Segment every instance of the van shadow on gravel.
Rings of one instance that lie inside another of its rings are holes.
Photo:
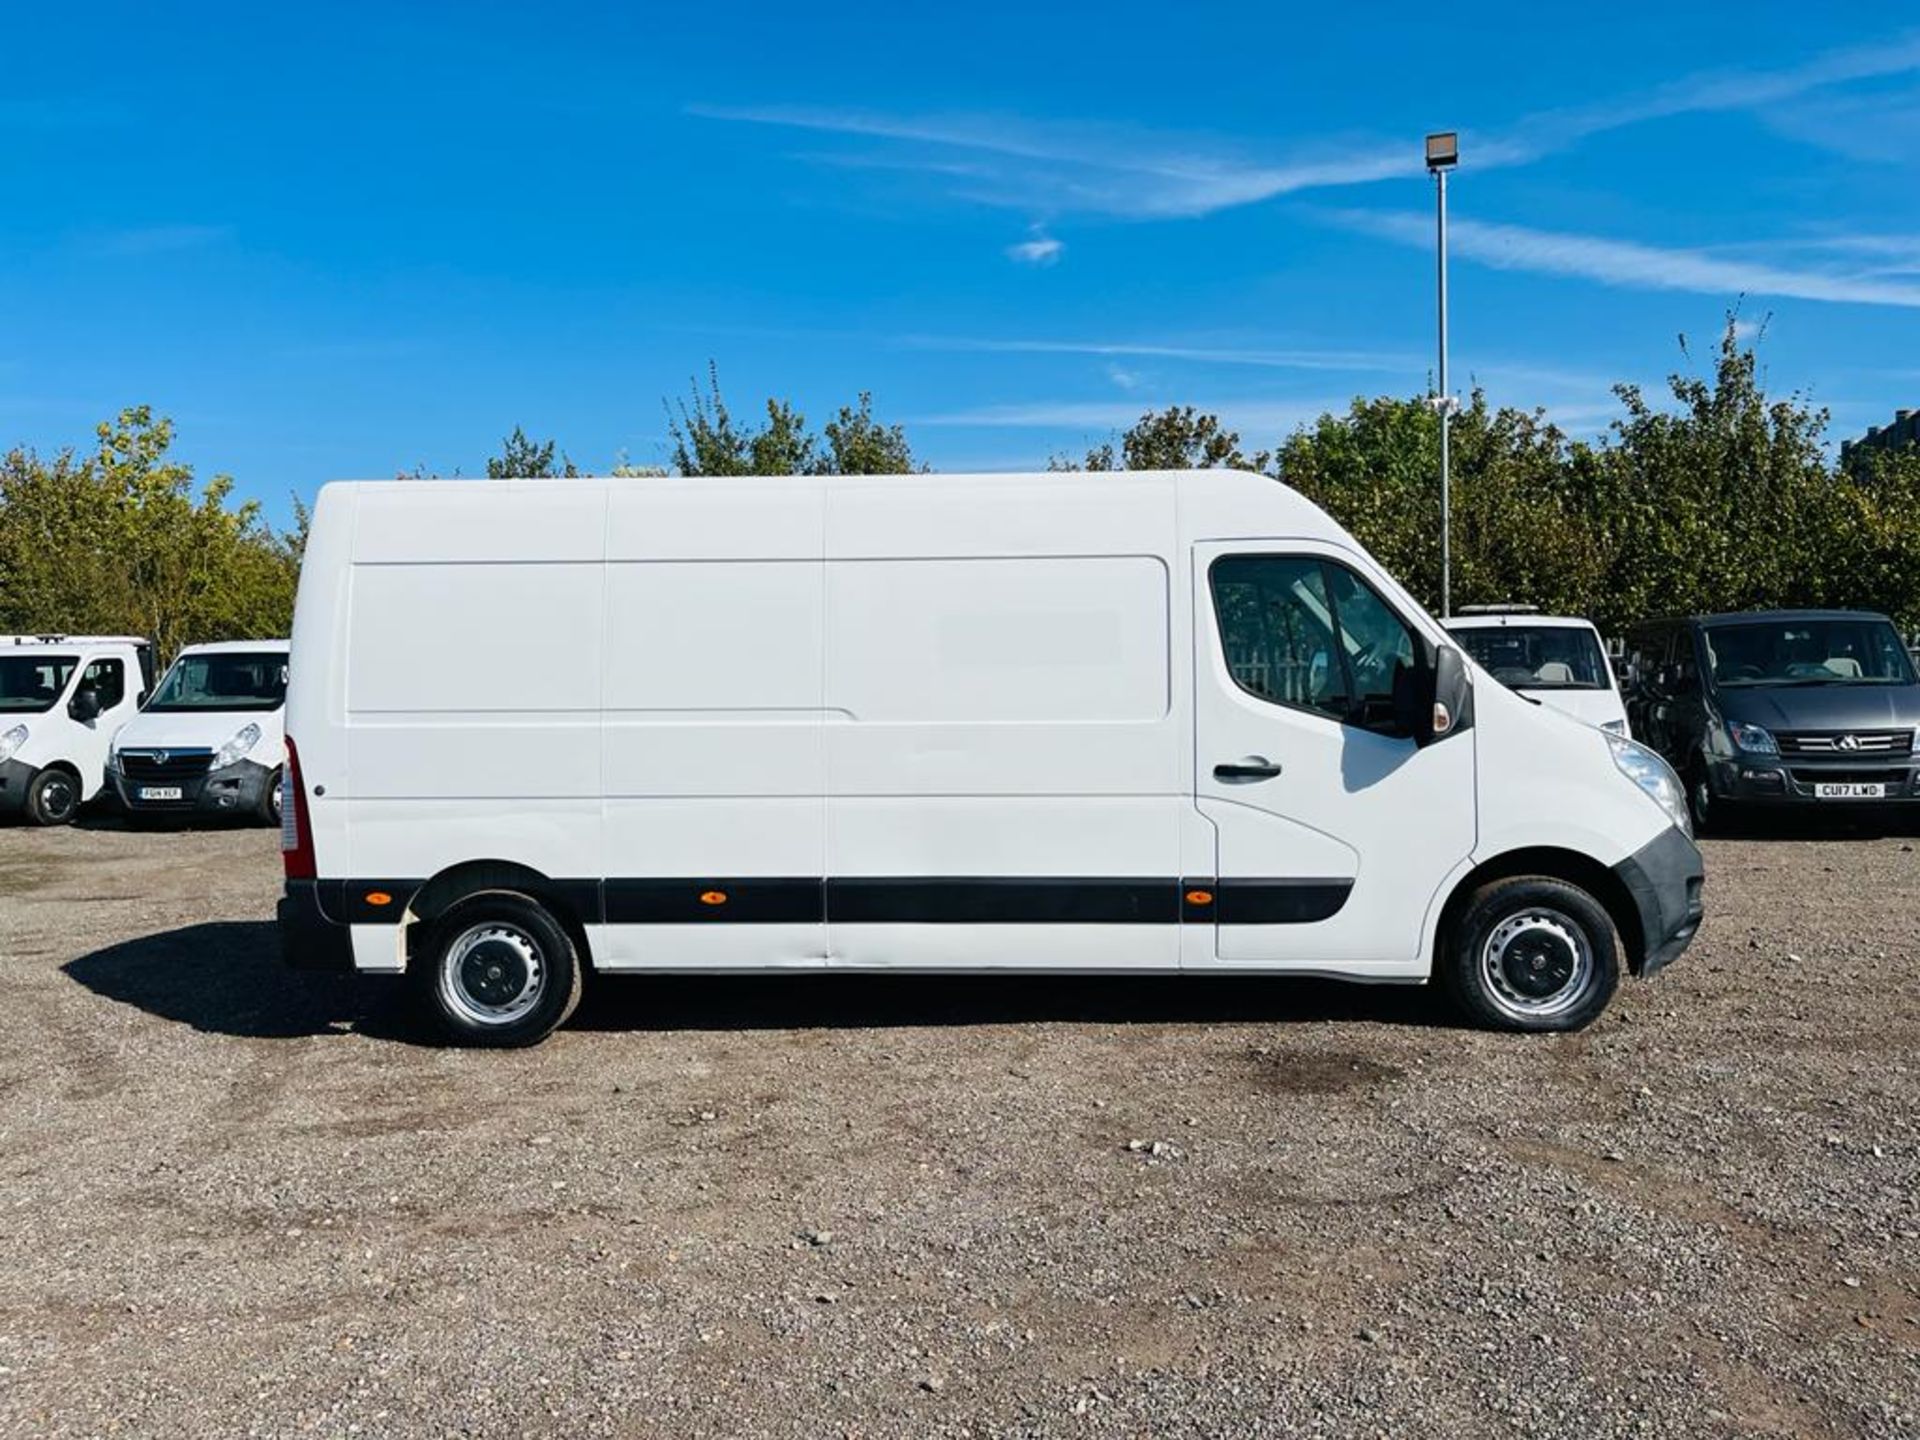
[[[1210,975],[944,975],[817,973],[792,975],[592,976],[570,1029],[605,1031],[753,1030],[899,1028],[1037,1023],[1158,1024],[1358,1020],[1412,1026],[1450,1026],[1454,1018],[1437,994],[1427,987],[1351,984],[1322,980]]]
[[[382,979],[292,970],[281,964],[277,928],[272,921],[228,921],[192,925],[123,942],[74,959],[61,968],[70,977],[97,995],[206,1032],[246,1038],[281,1039],[355,1031],[383,1038],[410,1038],[393,1002],[395,985]]]
[[[1430,989],[1241,976],[872,975],[815,973],[802,975],[592,976],[569,1029],[606,1032],[967,1026],[1045,1022],[1108,1024],[1277,1022],[1355,1020],[1414,1026],[1450,1025],[1453,1016]],[[69,961],[65,974],[97,995],[203,1032],[260,1040],[354,1032],[378,1039],[437,1044],[437,1037],[410,1018],[400,986],[390,978],[297,971],[282,966],[274,922],[227,921],[193,925],[120,943]]]

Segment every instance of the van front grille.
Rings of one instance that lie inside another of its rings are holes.
[[[211,767],[212,751],[204,749],[153,749],[149,750],[122,750],[119,755],[122,773],[129,781],[146,784],[177,784],[203,777]]]
[[[1910,755],[1913,749],[1914,731],[1909,728],[1895,729],[1846,731],[1836,730],[1774,732],[1782,755]]]

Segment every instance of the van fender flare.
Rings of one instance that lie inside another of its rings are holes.
[[[1435,899],[1444,898],[1444,903],[1430,909],[1425,952],[1437,970],[1439,951],[1448,927],[1478,889],[1492,881],[1524,875],[1544,876],[1568,882],[1591,894],[1613,921],[1630,969],[1638,975],[1645,958],[1645,935],[1637,902],[1616,870],[1589,854],[1562,846],[1537,845],[1516,847],[1465,865],[1450,875]]]
[[[592,884],[590,897],[586,887],[557,881],[532,867],[513,861],[483,859],[464,861],[441,870],[418,887],[409,898],[399,922],[397,940],[403,965],[411,962],[415,943],[430,931],[431,923],[459,902],[490,891],[523,894],[544,906],[569,934],[585,967],[591,967],[591,955],[585,927],[598,919],[598,885]]]

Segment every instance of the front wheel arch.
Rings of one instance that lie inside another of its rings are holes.
[[[54,760],[41,767],[28,783],[27,800],[23,813],[34,823],[42,826],[71,823],[88,801],[85,782],[77,767],[65,760]],[[71,783],[73,802],[65,820],[55,821],[43,820],[36,812],[35,799],[43,780],[50,776],[64,777]]]
[[[1598,901],[1612,922],[1632,974],[1639,974],[1644,965],[1646,945],[1639,911],[1624,881],[1609,867],[1581,852],[1544,846],[1511,850],[1481,863],[1455,882],[1436,927],[1432,959],[1436,975],[1461,917],[1478,891],[1495,881],[1522,876],[1537,876],[1562,880],[1583,889]]]

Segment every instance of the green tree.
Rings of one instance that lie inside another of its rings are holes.
[[[706,391],[693,383],[688,398],[668,404],[672,467],[678,474],[708,476],[906,473],[914,468],[913,454],[902,426],[881,424],[872,414],[870,392],[861,393],[856,407],[843,407],[818,435],[809,430],[804,415],[786,400],[768,399],[765,424],[757,427],[741,425],[727,406],[718,381],[717,366],[710,362]]]
[[[517,424],[512,433],[504,438],[502,455],[486,460],[486,473],[489,478],[539,478],[574,477],[579,473],[571,460],[563,454],[559,456],[559,468],[556,469],[556,441],[534,442]]]
[[[1614,623],[1645,615],[1828,603],[1846,589],[1845,572],[1864,557],[1853,553],[1866,531],[1847,522],[1847,489],[1827,465],[1822,443],[1829,416],[1797,394],[1770,400],[1761,387],[1755,350],[1742,342],[1730,315],[1710,376],[1677,373],[1669,377],[1670,407],[1655,407],[1635,385],[1615,387],[1626,414],[1613,423],[1586,500],[1593,540],[1608,554],[1607,591],[1595,601]]]
[[[870,391],[861,391],[856,407],[842,407],[835,418],[824,425],[825,451],[819,462],[821,473],[853,475],[904,474],[913,472],[917,467],[902,425],[882,425],[872,416]]]
[[[1172,470],[1207,468],[1229,468],[1265,472],[1273,461],[1266,451],[1249,456],[1241,452],[1239,433],[1225,427],[1216,415],[1199,411],[1191,406],[1171,406],[1145,413],[1119,437],[1118,449],[1111,440],[1088,450],[1080,462],[1059,454],[1050,461],[1049,468],[1057,471]]]
[[[97,452],[83,459],[68,451],[44,461],[30,450],[16,449],[0,461],[0,631],[130,633],[152,636],[164,657],[195,641],[288,633],[303,533],[281,537],[263,523],[256,502],[231,504],[233,480],[217,475],[196,490],[192,469],[170,457],[173,426],[142,405],[97,428]]]

